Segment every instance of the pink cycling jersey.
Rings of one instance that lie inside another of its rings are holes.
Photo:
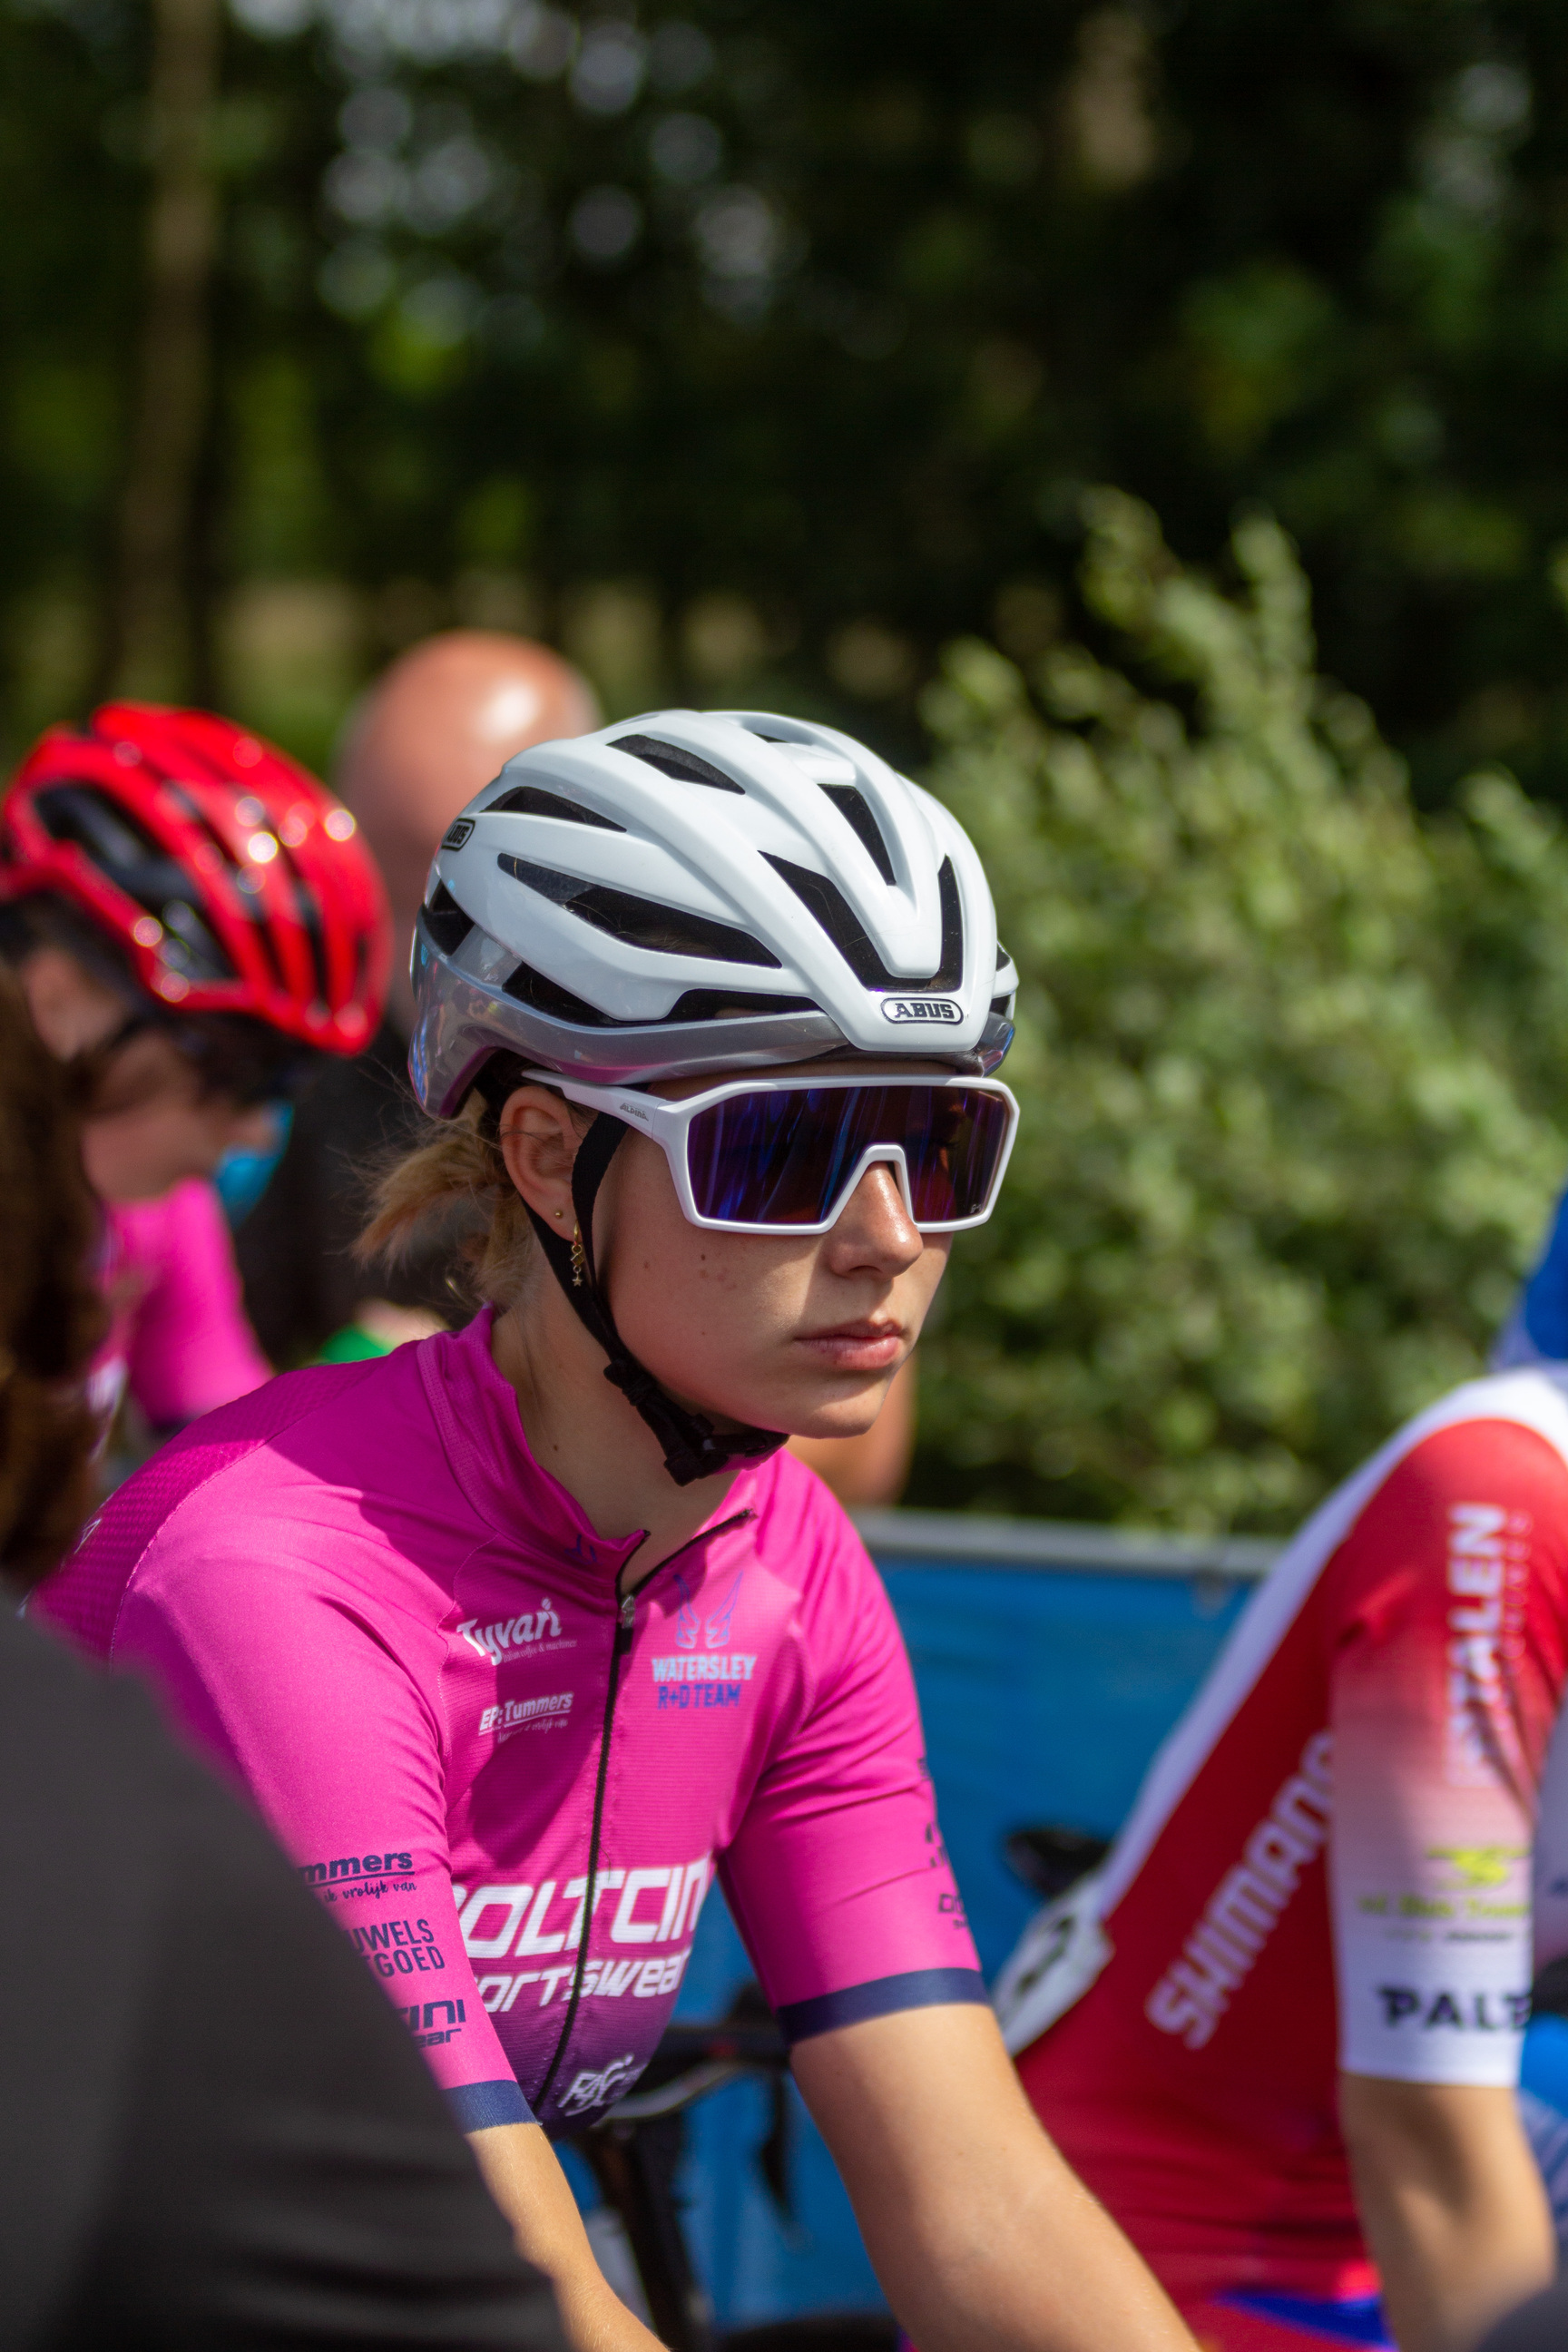
[[[292,1373],[187,1431],[112,1498],[38,1605],[89,1651],[148,1675],[187,1734],[238,1779],[403,2010],[464,2126],[580,2117],[616,2098],[647,2063],[671,2010],[715,1866],[765,1991],[792,2040],[897,2010],[985,1997],[936,1822],[910,1667],[884,1588],[841,1509],[813,1474],[785,1454],[742,1473],[710,1524],[621,1602],[616,1580],[639,1540],[605,1541],[527,1448],[512,1390],[491,1363],[488,1312],[460,1333],[403,1347],[383,1360]]]
[[[1533,1970],[1568,1951],[1568,1373],[1515,1372],[1464,1388],[1408,1426],[1326,1504],[1285,1551],[1243,1617],[1199,1696],[1156,1759],[1100,1887],[1098,1943],[1078,1941],[1089,1989],[1047,2028],[1054,1958],[1039,1937],[1037,1977],[1008,2032],[1027,2092],[1065,2153],[1184,2305],[1230,2295],[1264,2327],[1281,2299],[1359,2297],[1374,2292],[1337,2118],[1337,2070],[1436,2084],[1516,2083]],[[1306,2332],[1342,2332],[1321,2312]]]
[[[91,1398],[107,1421],[127,1386],[154,1430],[181,1425],[260,1386],[271,1374],[245,1315],[228,1224],[213,1184],[193,1177],[155,1201],[108,1206],[100,1277],[110,1307],[110,1330],[89,1375]]]

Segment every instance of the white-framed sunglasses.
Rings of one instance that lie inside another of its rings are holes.
[[[630,1088],[584,1082],[554,1071],[528,1070],[520,1081],[546,1085],[576,1104],[610,1113],[658,1144],[667,1158],[683,1213],[696,1226],[753,1234],[816,1234],[831,1230],[868,1167],[887,1163],[893,1171],[912,1223],[924,1234],[961,1231],[984,1223],[993,1211],[1016,1137],[1020,1111],[1011,1090],[995,1079],[921,1076],[866,1078],[849,1073],[773,1077],[760,1072],[674,1101]]]

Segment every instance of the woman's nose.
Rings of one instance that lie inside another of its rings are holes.
[[[835,1263],[842,1272],[858,1264],[875,1265],[880,1269],[901,1271],[916,1262],[924,1249],[924,1241],[910,1217],[894,1168],[881,1161],[868,1168],[828,1236]]]

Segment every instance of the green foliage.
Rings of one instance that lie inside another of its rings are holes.
[[[1501,773],[1471,780],[1459,814],[1424,826],[1364,706],[1316,677],[1305,580],[1283,532],[1258,516],[1233,534],[1237,590],[1228,594],[1173,560],[1148,508],[1108,490],[1089,499],[1085,604],[1126,649],[1121,667],[1063,645],[1038,664],[1033,684],[984,644],[960,644],[923,706],[941,749],[931,782],[975,837],[997,889],[1002,935],[1020,966],[1019,1040],[1008,1066],[1025,1119],[999,1215],[956,1251],[948,1313],[926,1350],[919,1499],[1212,1528],[1285,1528],[1408,1413],[1481,1366],[1568,1158],[1568,836]]]

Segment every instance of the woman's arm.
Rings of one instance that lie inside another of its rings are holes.
[[[569,2185],[542,2128],[536,2125],[513,2124],[479,2130],[468,2136],[490,2195],[511,2227],[518,2251],[551,2280],[563,2326],[573,2352],[657,2352],[657,2340],[616,2296],[598,2268]]]
[[[796,2045],[795,2074],[846,2180],[871,2258],[899,2319],[923,2352],[1194,2352],[1191,2336],[1131,2247],[1054,2149],[1027,2105],[989,2009],[969,2005],[907,2010],[825,2033]]]
[[[1551,2282],[1557,2261],[1554,2236],[1542,2183],[1521,2126],[1513,2091],[1491,2085],[1416,2083],[1344,2073],[1340,2076],[1340,2108],[1363,2228],[1382,2275],[1385,2305],[1401,2352],[1468,2352],[1490,2323]]]

